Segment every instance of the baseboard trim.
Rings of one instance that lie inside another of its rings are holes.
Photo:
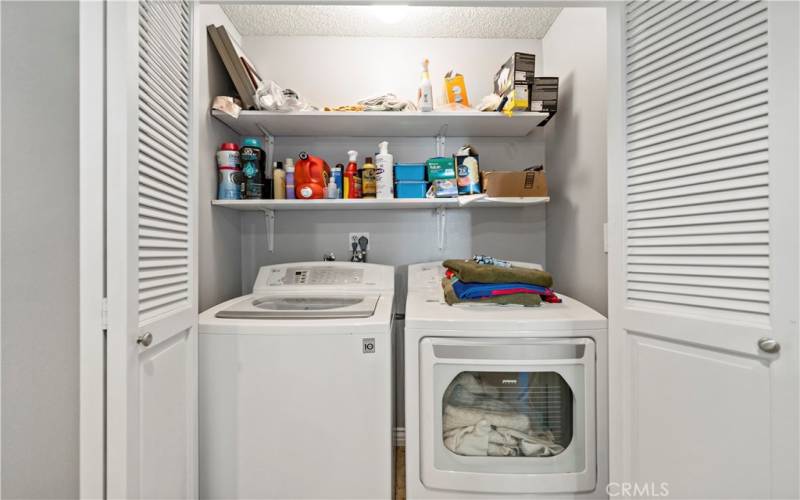
[[[395,446],[405,446],[405,427],[397,427],[393,429],[393,441]]]

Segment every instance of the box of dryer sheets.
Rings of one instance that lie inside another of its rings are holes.
[[[483,191],[490,197],[544,197],[548,196],[548,191],[546,177],[544,170],[542,166],[530,167],[522,171],[485,171],[481,172],[482,185]]]
[[[545,112],[553,114],[557,112],[558,86],[559,81],[557,77],[535,77],[530,94],[530,111]]]
[[[501,67],[495,75],[493,84],[494,92],[501,97],[506,97],[511,101],[504,106],[504,110],[528,110],[530,106],[530,87],[534,83],[535,63],[535,54],[515,52]]]

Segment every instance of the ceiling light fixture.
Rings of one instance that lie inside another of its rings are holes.
[[[409,9],[409,5],[373,5],[372,10],[375,16],[381,21],[387,24],[396,24],[402,21],[407,17]]]

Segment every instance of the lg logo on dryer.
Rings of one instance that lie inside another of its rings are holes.
[[[371,353],[375,353],[375,338],[363,338],[362,341],[362,351],[364,354]]]

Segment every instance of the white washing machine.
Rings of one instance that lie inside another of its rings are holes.
[[[388,499],[392,496],[393,470],[392,445],[393,396],[391,331],[393,316],[394,270],[391,266],[337,262],[312,262],[261,267],[252,294],[228,301],[201,313],[199,321],[199,390],[200,498],[351,498]]]
[[[532,308],[483,304],[448,306],[443,299],[441,281],[444,271],[440,261],[409,266],[405,324],[405,418],[407,499],[526,498],[608,498],[604,490],[608,480],[607,353],[607,319],[575,299],[558,294],[564,302]]]

